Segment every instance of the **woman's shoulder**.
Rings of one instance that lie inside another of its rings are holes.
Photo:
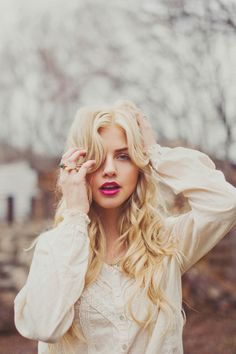
[[[29,250],[36,247],[39,248],[40,246],[40,248],[45,246],[49,246],[52,241],[54,240],[55,236],[55,227],[48,229],[46,229],[42,230],[40,234],[34,239],[31,245],[28,249]]]

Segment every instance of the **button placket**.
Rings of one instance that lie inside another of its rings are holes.
[[[123,313],[119,313],[118,318],[118,327],[120,334],[120,340],[121,338],[120,344],[122,352],[126,352],[128,348],[128,343],[129,339],[128,334],[128,324],[126,320],[127,318],[125,314],[125,313],[121,312]]]
[[[108,268],[109,273],[112,274],[111,281],[112,279],[112,285],[111,290],[112,288],[113,299],[116,310],[116,315],[114,319],[115,322],[114,322],[116,329],[119,333],[120,343],[119,342],[120,348],[123,354],[127,351],[128,347],[129,336],[128,335],[128,323],[126,320],[127,318],[124,312],[124,299],[122,291],[122,283],[123,285],[121,274],[118,268],[114,267],[105,267]]]

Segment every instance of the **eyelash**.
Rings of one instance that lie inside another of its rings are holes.
[[[125,154],[120,154],[117,156],[125,156],[127,159],[128,161],[130,159],[129,155]]]

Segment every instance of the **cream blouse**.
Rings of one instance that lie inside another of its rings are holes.
[[[74,318],[88,340],[88,346],[77,341],[73,345],[74,353],[85,354],[183,354],[182,337],[183,324],[182,307],[181,275],[185,272],[216,245],[230,230],[236,223],[236,189],[226,181],[222,172],[216,169],[212,160],[205,154],[197,150],[181,147],[171,148],[153,144],[148,150],[150,161],[160,181],[166,184],[177,194],[181,192],[187,199],[192,210],[182,215],[168,217],[165,221],[166,227],[171,228],[172,237],[178,237],[180,249],[186,257],[182,270],[174,256],[163,259],[167,266],[165,292],[178,309],[175,316],[175,327],[164,338],[159,335],[167,320],[161,309],[156,316],[154,328],[149,338],[147,332],[142,332],[136,323],[127,316],[124,306],[133,281],[123,274],[118,266],[110,266],[104,263],[98,279],[88,288],[84,289],[84,279],[88,264],[89,242],[87,226],[90,221],[87,215],[81,212],[75,215],[66,214],[64,220],[55,228],[42,232],[36,245],[27,281],[14,300],[14,315],[15,325],[20,334],[29,339],[38,340],[38,354],[48,354],[48,343],[58,342],[71,326]],[[139,292],[132,306],[139,319],[145,315],[146,300]],[[57,354],[64,353],[61,349]]]

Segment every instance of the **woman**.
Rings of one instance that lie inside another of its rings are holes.
[[[182,147],[170,148],[159,145],[149,122],[132,102],[122,101],[111,106],[80,109],[70,129],[65,152],[61,159],[58,186],[62,193],[55,217],[55,227],[39,235],[26,283],[17,295],[14,302],[16,328],[25,337],[38,341],[38,354],[53,353],[84,353],[177,354],[183,353],[182,334],[185,317],[182,307],[181,276],[223,238],[236,223],[236,189],[226,181],[222,172],[216,169],[212,160],[205,154],[199,151]],[[159,182],[165,183],[176,194],[183,193],[189,204],[190,210],[180,215],[168,215],[165,201],[161,198]]]

